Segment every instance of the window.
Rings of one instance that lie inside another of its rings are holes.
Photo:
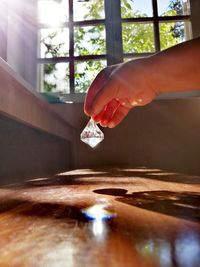
[[[39,92],[49,92],[57,94],[63,97],[63,99],[74,101],[82,99],[84,94],[99,71],[107,65],[114,64],[134,58],[147,56],[164,49],[191,38],[190,13],[190,5],[189,0],[99,0],[38,0],[38,66],[39,88]]]

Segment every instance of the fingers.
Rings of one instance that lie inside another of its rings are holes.
[[[115,112],[112,118],[108,124],[107,126],[110,128],[113,128],[117,126],[126,116],[129,112],[130,110],[131,109],[120,105],[116,111]]]
[[[100,113],[106,105],[112,101],[113,99],[117,99],[118,87],[118,83],[117,85],[116,81],[111,78],[107,81],[107,82],[96,95],[94,99],[93,98],[92,108],[92,112],[93,116]],[[113,106],[112,105],[108,106],[109,107]]]
[[[114,99],[106,106],[105,106],[103,110],[97,115],[93,117],[94,121],[101,124],[101,126],[112,128],[113,128],[119,124],[124,118],[127,115],[131,108],[129,108],[122,106],[119,102]]]
[[[97,75],[95,79],[92,83],[90,87],[86,96],[84,109],[86,114],[90,116],[94,115],[93,112],[93,101],[97,95],[102,89],[104,86],[104,84],[108,81],[109,77],[114,69],[116,68],[116,65],[112,66],[111,66],[104,69]],[[106,103],[103,104],[103,105],[104,106]]]
[[[94,121],[100,123],[102,127],[103,126],[107,126],[114,114],[117,109],[120,105],[120,104],[116,99],[112,99],[104,108],[98,115],[93,117]]]

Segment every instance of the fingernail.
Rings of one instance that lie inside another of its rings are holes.
[[[108,124],[109,129],[110,128],[112,128],[116,125],[112,122]]]
[[[100,125],[103,127],[107,127],[107,125],[104,125],[104,124],[100,122]]]
[[[144,100],[140,98],[136,100],[134,100],[131,104],[132,106],[136,106],[141,104],[143,101]]]
[[[133,106],[137,106],[138,104],[138,102],[136,101],[134,101],[130,104]]]

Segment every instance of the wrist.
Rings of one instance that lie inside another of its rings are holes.
[[[145,58],[141,59],[133,60],[124,64],[128,64],[128,69],[130,69],[130,73],[129,78],[130,82],[132,85],[132,93],[129,95],[133,95],[131,100],[132,106],[141,106],[145,105],[149,103],[156,97],[160,94],[160,92],[157,88],[154,82],[154,79],[152,79],[152,75],[150,70],[151,66],[148,66],[152,63],[150,63],[148,58]]]
[[[153,57],[148,57],[144,59],[144,74],[152,90],[155,94],[157,96],[158,96],[166,91],[163,85],[166,83],[165,79],[165,75],[163,75],[162,67],[160,64],[155,56],[151,56]]]

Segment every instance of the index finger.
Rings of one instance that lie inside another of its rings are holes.
[[[87,93],[85,101],[84,110],[87,115],[92,116],[93,114],[93,102],[96,96],[101,90],[104,86],[112,72],[116,67],[117,66],[111,66],[104,69],[97,75],[95,79],[92,83]]]
[[[118,85],[116,82],[116,80],[110,79],[108,79],[110,80],[106,83],[104,85],[99,92],[98,92],[93,100],[92,107],[92,115],[94,116],[100,113],[103,109],[106,106],[115,99],[118,103],[117,97],[118,93]]]

